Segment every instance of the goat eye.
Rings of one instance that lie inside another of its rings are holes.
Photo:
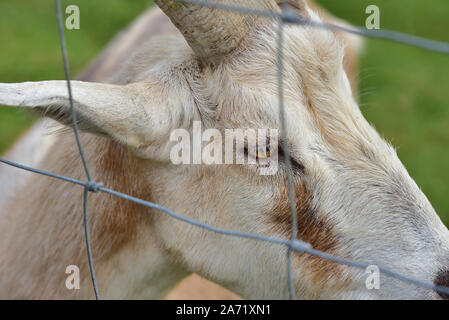
[[[268,149],[264,152],[262,152],[256,151],[255,155],[256,159],[262,159],[269,158],[271,155],[271,150]]]
[[[271,157],[271,151],[267,146],[267,149],[265,150],[253,150],[253,152],[249,152],[248,148],[246,146],[244,149],[245,156],[253,158],[257,160],[264,159]]]

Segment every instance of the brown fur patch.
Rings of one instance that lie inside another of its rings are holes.
[[[449,288],[449,269],[446,270],[442,271],[441,271],[437,277],[434,282],[435,285]],[[449,295],[444,293],[438,292],[441,298],[446,299],[444,300],[449,300]]]
[[[83,226],[82,197],[83,190],[80,186],[45,177],[34,175],[22,192],[18,193],[6,210],[0,228],[3,238],[0,252],[7,252],[0,263],[0,278],[5,279],[0,289],[0,297],[19,298],[89,298],[93,295],[88,268]],[[92,249],[100,290],[104,292],[111,269],[107,268],[110,258],[126,245],[133,244],[135,238],[139,236],[140,225],[151,221],[149,216],[144,213],[146,209],[131,202],[103,194],[89,194],[89,205],[88,210]],[[104,138],[82,133],[82,142],[93,178],[99,182],[104,182],[106,187],[148,200],[149,188],[143,187],[144,180],[140,175],[138,160],[126,148]],[[72,133],[61,133],[56,143],[51,149],[39,168],[85,181],[86,179]],[[81,289],[71,291],[66,289],[64,285],[67,276],[64,271],[68,265],[77,265],[80,269]]]
[[[313,248],[327,253],[334,254],[338,246],[338,237],[334,232],[332,223],[326,217],[318,214],[318,208],[314,207],[312,200],[312,195],[305,181],[300,181],[296,180],[294,186],[296,201],[298,234],[297,239],[311,244]],[[297,258],[298,264],[305,266],[304,270],[309,276],[318,294],[330,279],[335,286],[344,286],[349,279],[343,275],[343,269],[339,264],[320,258],[306,254],[295,254],[292,256]],[[288,196],[288,189],[284,182],[280,187],[279,195],[272,211],[271,216],[275,231],[280,233],[290,238],[291,233],[291,214]]]
[[[95,211],[99,218],[93,221],[93,246],[95,246],[98,257],[106,258],[115,253],[126,243],[135,240],[137,233],[137,229],[138,225],[148,222],[150,218],[142,215],[144,208],[136,203],[106,194],[102,194],[100,199],[90,201],[95,202]],[[96,172],[98,181],[105,183],[105,186],[111,189],[143,199],[149,199],[149,188],[144,186],[144,180],[139,174],[139,161],[131,152],[127,147],[110,140],[99,143],[96,149],[99,158],[96,162]]]

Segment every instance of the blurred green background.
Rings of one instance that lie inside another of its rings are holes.
[[[360,99],[363,112],[382,134],[398,148],[399,155],[412,176],[424,191],[445,223],[449,224],[449,57],[407,46],[380,40],[367,40],[361,58],[360,75]],[[0,82],[34,81],[64,78],[53,1],[45,0],[0,0],[0,39],[2,46],[0,53]],[[381,9],[381,28],[398,30],[420,36],[449,42],[449,0],[416,0],[318,0],[323,6],[336,15],[356,25],[364,26],[367,15],[364,11],[368,5],[375,4]],[[150,4],[149,0],[62,0],[63,9],[70,4],[77,4],[81,11],[81,30],[66,31],[71,72],[74,76],[97,54],[114,35]],[[4,152],[34,119],[23,112],[0,107],[0,153]]]

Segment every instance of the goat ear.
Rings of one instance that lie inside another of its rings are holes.
[[[73,103],[80,129],[94,133],[105,134],[132,147],[139,148],[159,143],[162,139],[167,141],[170,133],[172,122],[178,122],[174,118],[180,112],[176,101],[161,101],[160,92],[155,86],[145,82],[132,84],[123,86],[117,85],[72,81]],[[0,82],[0,105],[19,107],[36,110],[46,116],[51,117],[64,124],[71,125],[72,117],[66,81],[44,81],[7,84]],[[171,108],[167,104],[172,104],[175,108]],[[166,104],[165,108],[162,103]]]

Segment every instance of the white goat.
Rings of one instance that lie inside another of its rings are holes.
[[[105,84],[79,81],[72,81],[76,109],[82,134],[82,142],[93,177],[110,188],[163,205],[180,214],[221,228],[288,238],[291,230],[290,213],[285,176],[287,170],[281,157],[279,173],[271,176],[257,176],[258,165],[173,165],[170,160],[170,133],[177,128],[192,130],[192,121],[201,121],[204,128],[280,128],[277,80],[277,21],[171,1],[155,0],[182,34],[156,38],[145,44]],[[343,67],[344,48],[340,39],[332,32],[301,26],[286,25],[284,35],[284,86],[288,144],[293,163],[293,181],[296,198],[299,238],[316,248],[338,256],[384,266],[417,278],[442,285],[448,285],[449,233],[426,198],[408,174],[394,151],[364,119],[352,94],[350,83]],[[158,212],[112,196],[99,194],[91,197],[89,209],[93,252],[100,292],[104,298],[162,298],[182,279],[194,272],[246,298],[288,298],[284,249],[272,244],[222,236],[176,221]],[[14,187],[10,179],[2,181],[1,188],[13,188],[1,201],[0,241],[0,298],[89,298],[93,296],[85,251],[79,187],[52,179],[24,174]],[[439,294],[393,279],[384,280],[379,290],[366,290],[364,272],[304,254],[292,254],[295,293],[297,298],[440,298]],[[67,125],[71,120],[65,80],[0,85],[0,104],[34,109]],[[83,180],[84,173],[72,134],[60,132],[44,138],[46,149],[38,157],[40,168]],[[66,290],[65,271],[68,265],[78,265],[81,271],[81,290]],[[219,1],[260,9],[279,11],[278,3],[269,0]],[[289,1],[297,12],[311,19],[319,19],[302,0]],[[42,133],[42,127],[37,127],[13,151],[30,143],[30,136]],[[90,81],[101,74],[103,65],[91,69]],[[132,44],[115,55],[129,55]],[[128,33],[127,41],[140,41]],[[1,166],[1,171],[15,170]]]

